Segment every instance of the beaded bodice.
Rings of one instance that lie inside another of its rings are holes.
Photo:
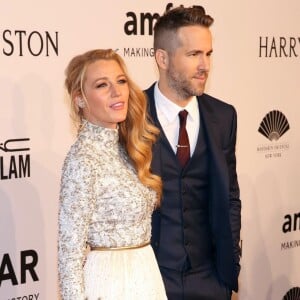
[[[63,299],[82,299],[77,295],[83,295],[83,273],[82,268],[84,260],[86,245],[106,247],[116,247],[137,245],[142,244],[150,240],[151,230],[151,216],[155,203],[155,192],[146,187],[140,182],[127,154],[119,142],[118,130],[100,127],[85,121],[77,139],[68,153],[63,166],[61,183],[59,217],[59,240],[58,244],[59,274]]]

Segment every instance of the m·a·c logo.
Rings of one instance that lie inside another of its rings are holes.
[[[20,138],[16,139],[9,139],[3,142],[0,142],[0,180],[7,180],[28,177],[30,177],[30,155],[31,154],[27,153],[30,149],[27,143],[31,140],[28,138]]]
[[[300,289],[299,287],[295,287],[291,289],[285,294],[285,295],[282,300],[300,300]]]
[[[281,138],[281,136],[287,132],[290,128],[289,123],[285,115],[281,112],[277,110],[274,110],[266,114],[259,126],[258,131],[264,136],[271,141],[276,141]]]
[[[23,151],[27,151],[31,149],[27,147],[22,144],[22,142],[25,142],[31,140],[28,138],[21,138],[19,139],[9,139],[4,142],[5,143],[0,143],[0,150],[1,150],[5,152],[10,152]]]

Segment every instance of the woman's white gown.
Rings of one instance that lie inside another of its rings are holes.
[[[125,151],[119,144],[118,131],[97,126],[85,121],[84,125],[76,141],[72,146],[65,160],[62,172],[59,213],[58,266],[61,296],[63,300],[162,300],[167,299],[163,283],[153,251],[150,245],[141,248],[124,250],[87,251],[86,245],[93,247],[119,247],[140,245],[149,242],[151,235],[151,217],[155,204],[155,193],[140,183]]]

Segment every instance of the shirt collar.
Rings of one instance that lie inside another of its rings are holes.
[[[197,117],[197,114],[199,114],[198,103],[196,96],[193,97],[186,107],[183,107],[179,106],[173,102],[163,95],[159,89],[157,81],[154,88],[154,97],[156,106],[159,111],[164,114],[164,115],[170,124],[171,123],[178,117],[179,112],[183,110],[184,109],[188,111],[189,116],[193,122]]]

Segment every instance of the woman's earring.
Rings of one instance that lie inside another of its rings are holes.
[[[77,104],[79,108],[84,108],[86,105],[84,99],[80,98],[82,97],[77,97]]]

